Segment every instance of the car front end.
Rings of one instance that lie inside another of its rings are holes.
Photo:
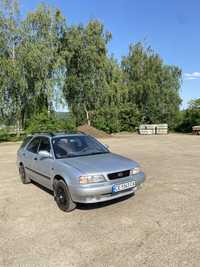
[[[141,171],[139,167],[138,167],[128,170],[115,171],[110,173],[100,173],[84,175],[79,177],[80,181],[80,185],[71,185],[70,190],[72,198],[75,202],[86,203],[94,203],[107,201],[135,193],[141,185],[145,180],[145,174]]]

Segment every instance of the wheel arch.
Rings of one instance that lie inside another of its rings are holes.
[[[53,179],[53,190],[55,187],[55,182],[60,180],[64,181],[67,186],[67,183],[65,179],[60,175],[55,175]]]

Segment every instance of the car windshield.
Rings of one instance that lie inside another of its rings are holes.
[[[105,146],[100,143],[94,138],[90,136],[84,135],[77,135],[73,136],[55,137],[52,141],[55,156],[57,159],[64,158],[75,157],[93,155],[100,154],[109,153],[109,151]]]

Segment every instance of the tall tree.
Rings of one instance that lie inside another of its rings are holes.
[[[129,98],[128,97],[128,88],[123,81],[123,73],[119,65],[116,60],[112,57],[107,59],[107,63],[105,69],[107,79],[108,87],[104,94],[104,100],[102,104],[95,112],[92,117],[92,121],[93,125],[104,130],[108,132],[131,131],[133,131],[139,122],[140,118],[137,108],[133,102],[131,103],[128,102]]]
[[[124,74],[124,82],[128,87],[129,102],[135,103],[139,110],[142,116],[142,122],[149,123],[168,123],[170,127],[174,127],[175,120],[181,101],[179,94],[179,91],[181,79],[181,70],[175,66],[165,65],[159,55],[155,53],[151,48],[145,48],[140,42],[135,45],[131,45],[130,47],[128,56],[123,58],[122,63],[122,67]]]
[[[25,119],[31,115],[46,108],[46,109],[51,110],[54,95],[54,87],[59,84],[62,71],[61,63],[62,59],[61,54],[61,40],[65,31],[65,21],[59,10],[52,9],[44,5],[40,5],[35,12],[29,13],[23,21],[19,20],[17,4],[16,0],[3,1],[3,10],[0,15],[0,66],[2,75],[0,81],[0,96],[1,104],[0,109],[3,116],[7,115],[9,117],[15,116],[19,128],[23,128],[25,124]],[[10,108],[5,109],[6,106]]]
[[[59,10],[54,10],[43,4],[38,7],[36,11],[27,15],[26,19],[22,22],[21,31],[23,38],[19,51],[19,55],[20,61],[23,67],[25,79],[27,84],[26,97],[24,100],[24,105],[29,104],[27,112],[31,113],[34,112],[36,113],[45,109],[51,111],[53,104],[55,89],[59,84],[62,71],[62,59],[60,51],[61,47],[61,40],[65,31],[66,26],[65,21]]]
[[[20,43],[19,24],[19,10],[18,6],[17,1],[13,0],[1,0],[0,25],[0,70],[1,74],[0,83],[0,106],[1,114],[4,118],[7,117],[8,119],[14,114],[15,114],[18,130],[20,127],[19,123],[20,113],[20,96],[23,89],[24,82],[23,78],[21,74],[19,62],[17,60],[16,51]]]
[[[91,115],[100,106],[104,100],[105,89],[106,90],[108,86],[105,69],[107,57],[107,50],[106,46],[111,37],[110,33],[104,31],[104,27],[99,21],[90,21],[86,27],[80,25],[71,27],[68,31],[63,41],[63,48],[66,52],[66,70],[64,86],[64,95],[69,106],[78,119],[78,123],[85,121],[90,125]]]

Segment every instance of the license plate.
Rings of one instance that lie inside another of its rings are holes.
[[[116,185],[114,184],[112,187],[112,192],[114,193],[125,190],[131,188],[136,187],[136,183],[135,181],[132,181],[128,182]]]

